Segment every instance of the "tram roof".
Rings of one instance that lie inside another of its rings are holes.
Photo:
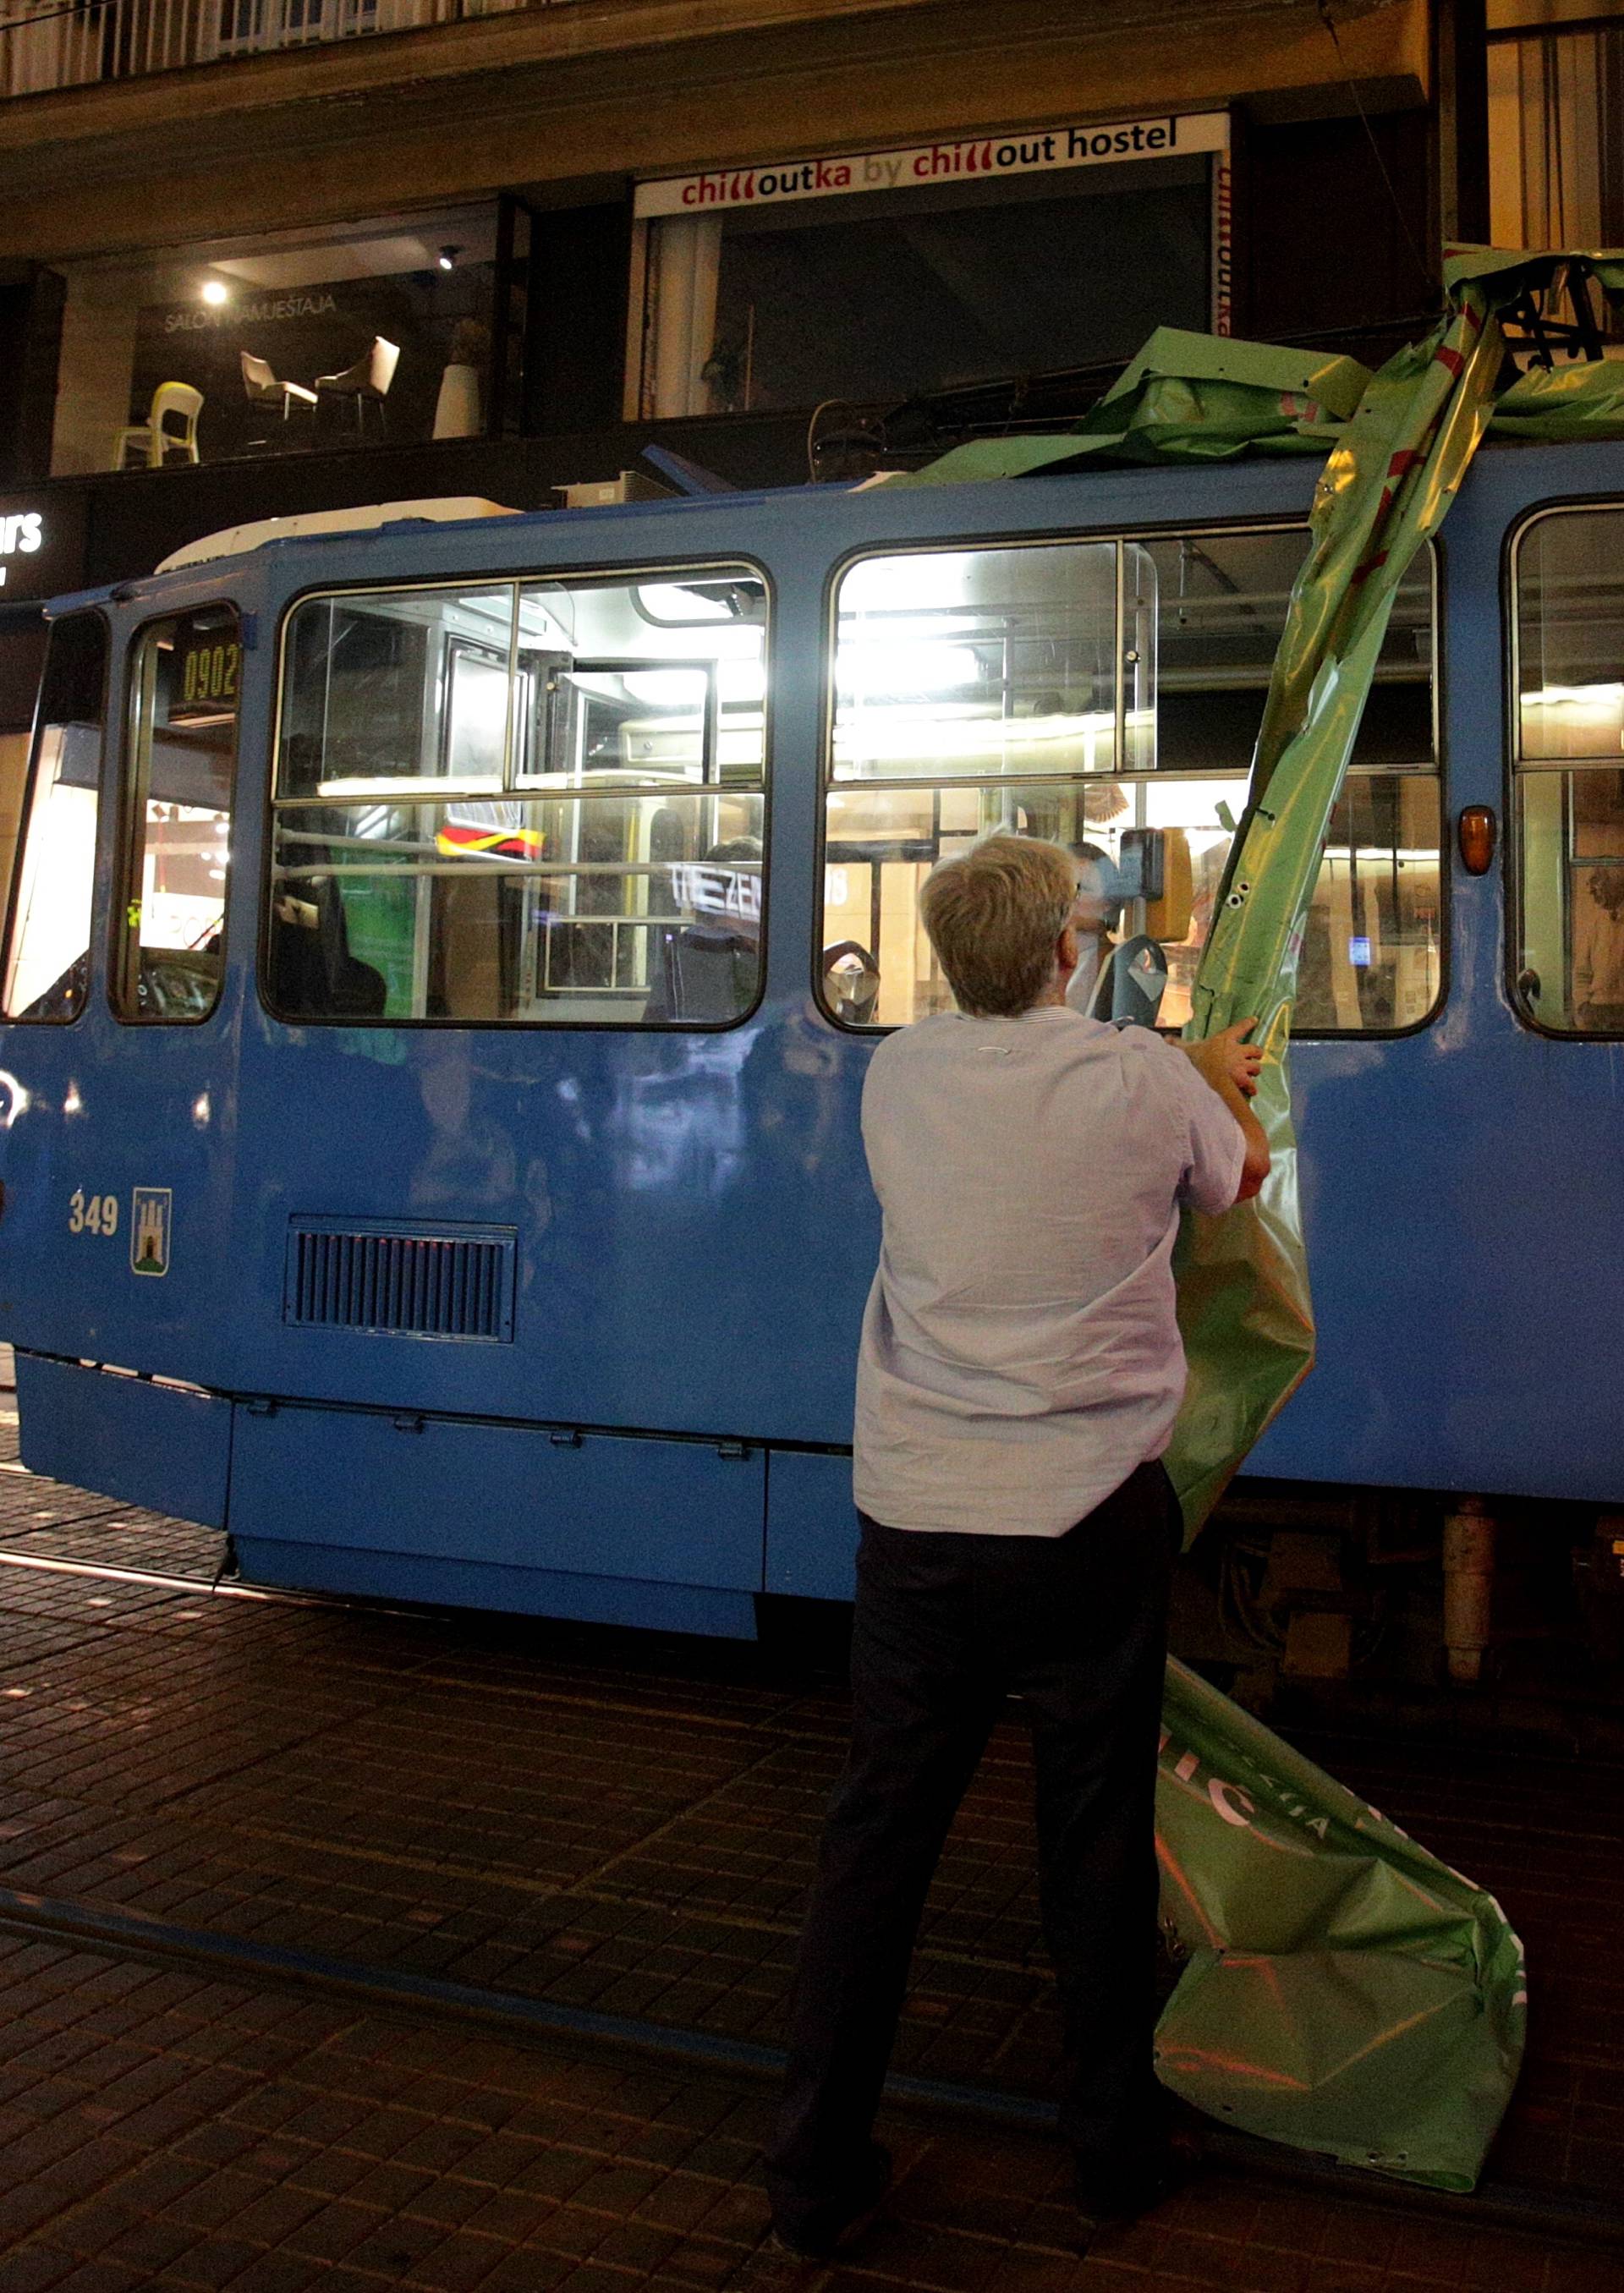
[[[522,510],[478,497],[441,497],[388,502],[258,520],[216,530],[169,554],[150,572],[59,595],[43,603],[47,619],[164,591],[174,578],[239,563],[269,550],[352,541],[363,535],[386,536],[431,527],[441,530],[506,527],[515,521],[552,528],[578,522],[665,517],[674,512],[742,508],[810,494],[819,498],[886,490],[883,475],[849,486],[806,484],[676,494],[651,498]],[[1246,466],[1273,474],[1301,473],[1306,479],[1318,466],[1303,459],[1244,456],[1216,462],[1093,460],[1088,466],[1036,470],[1015,479],[994,479],[984,482],[1022,485],[1082,477],[1149,478],[1159,470],[1189,477],[1194,466],[1214,474]],[[1485,440],[1479,457],[1566,461],[1577,445],[1587,473],[1612,490],[1624,482],[1613,469],[1604,474],[1596,466],[1610,441],[1531,441],[1491,437]],[[962,479],[947,490],[962,490]],[[1608,458],[1617,464],[1617,446]]]

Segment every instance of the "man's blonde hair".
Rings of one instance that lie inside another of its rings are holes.
[[[1071,916],[1076,895],[1077,871],[1073,858],[1055,842],[996,832],[932,869],[921,895],[921,918],[961,1009],[971,1017],[1017,1016],[1036,1004],[1054,977],[1057,941]]]

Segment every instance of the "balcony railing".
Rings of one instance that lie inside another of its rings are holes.
[[[137,77],[209,62],[568,4],[566,0],[0,0],[0,98]]]

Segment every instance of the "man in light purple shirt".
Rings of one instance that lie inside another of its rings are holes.
[[[1266,1140],[1247,1103],[1259,1057],[1240,1025],[1190,1049],[1085,1017],[1065,1002],[1078,958],[1076,862],[1058,845],[995,835],[931,872],[921,912],[959,1008],[892,1035],[875,1050],[864,1095],[863,1131],[884,1230],[858,1360],[854,1481],[862,1531],[852,1652],[853,1748],[825,1829],[798,1968],[786,2093],[767,2172],[775,2232],[796,2253],[826,2256],[871,2212],[889,2184],[889,2159],[871,2135],[926,1891],[949,1825],[1008,1697],[1018,1696],[1033,1737],[1043,1924],[1065,2012],[1068,2081],[1060,2124],[1076,2155],[1078,2208],[1092,2219],[1141,2213],[1166,2190],[1170,2171],[1152,2060],[1156,1890],[1154,1768],[1178,1508],[1161,1463],[1186,1382],[1170,1261],[1181,1205],[1217,1215],[1259,1189],[1270,1166]]]

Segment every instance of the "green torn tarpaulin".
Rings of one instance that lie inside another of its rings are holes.
[[[1520,1944],[1497,1901],[1431,1855],[1176,1661],[1168,1665],[1157,1798],[1163,1916],[1190,1959],[1157,2028],[1157,2073],[1165,2086],[1221,2122],[1353,2164],[1448,2190],[1471,2190],[1516,2080],[1522,2048],[1526,2001]]]
[[[1352,414],[1341,423],[1313,497],[1310,552],[1292,591],[1258,738],[1246,809],[1229,856],[1212,928],[1198,972],[1188,1036],[1197,1041],[1251,1016],[1266,1054],[1256,1102],[1275,1163],[1262,1195],[1219,1219],[1186,1219],[1175,1265],[1190,1378],[1168,1463],[1193,1536],[1251,1447],[1312,1365],[1313,1324],[1297,1191],[1287,1049],[1298,954],[1332,809],[1343,783],[1399,582],[1419,548],[1437,531],[1493,417],[1506,351],[1497,313],[1549,280],[1568,255],[1515,256],[1478,248],[1453,253],[1444,265],[1449,309],[1425,342],[1402,349],[1368,381]],[[1600,362],[1515,384],[1505,416],[1521,433],[1624,431],[1624,393],[1613,367]],[[1587,257],[1609,293],[1624,286],[1624,256]]]
[[[1311,515],[1311,550],[1292,591],[1254,760],[1247,805],[1230,851],[1213,928],[1200,961],[1187,1038],[1197,1041],[1250,1017],[1266,1052],[1256,1106],[1271,1146],[1274,1167],[1262,1195],[1219,1219],[1186,1218],[1176,1265],[1190,1382],[1168,1462],[1193,1538],[1242,1460],[1312,1365],[1313,1324],[1298,1201],[1287,1052],[1299,949],[1332,808],[1340,791],[1398,584],[1417,551],[1438,528],[1477,447],[1490,430],[1541,440],[1624,435],[1624,369],[1605,361],[1530,374],[1497,396],[1506,356],[1498,313],[1577,266],[1612,296],[1624,292],[1624,254],[1460,248],[1445,258],[1448,310],[1428,338],[1399,352],[1377,372],[1330,354],[1158,328],[1110,391],[1065,434],[975,441],[889,486],[933,485],[1127,464],[1209,462],[1249,454],[1326,454]]]
[[[1604,361],[1535,372],[1499,390],[1507,359],[1498,314],[1579,264],[1611,296],[1624,292],[1624,254],[1517,253],[1468,247],[1446,258],[1447,312],[1427,340],[1401,351],[1375,375],[1349,359],[1160,329],[1100,403],[1064,435],[978,441],[895,485],[938,484],[1125,464],[1208,462],[1249,453],[1327,455],[1311,515],[1311,550],[1290,598],[1239,825],[1196,982],[1192,1041],[1253,1017],[1266,1054],[1256,1105],[1274,1155],[1263,1194],[1218,1219],[1186,1217],[1176,1266],[1190,1384],[1168,1461],[1193,1537],[1247,1452],[1312,1365],[1313,1322],[1298,1202],[1287,1053],[1298,952],[1332,808],[1340,791],[1399,579],[1442,517],[1485,434],[1546,440],[1624,436],[1624,371]],[[1157,2030],[1163,2082],[1231,2126],[1436,2187],[1472,2189],[1520,2070],[1526,2003],[1520,1943],[1493,1899],[1430,1855],[1197,1677],[1170,1664],[1157,1802],[1165,1911],[1190,1958]]]

